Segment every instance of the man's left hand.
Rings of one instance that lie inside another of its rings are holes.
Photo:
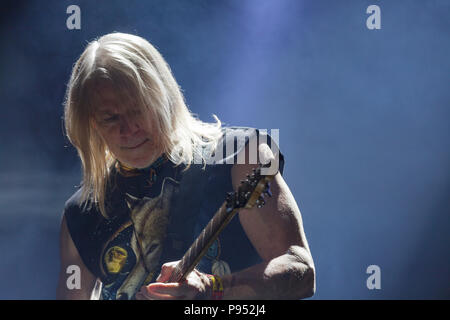
[[[200,299],[205,299],[209,298],[210,286],[210,281],[207,275],[195,269],[191,272],[183,282],[179,283],[166,283],[170,278],[178,262],[168,262],[162,266],[160,275],[157,278],[155,283],[152,283],[146,286],[142,286],[140,290],[136,295],[136,300],[172,300],[183,299],[187,300]]]

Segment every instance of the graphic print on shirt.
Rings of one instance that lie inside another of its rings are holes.
[[[142,285],[150,283],[153,279],[160,265],[160,259],[170,217],[170,206],[172,197],[179,188],[179,182],[167,176],[163,181],[160,194],[154,198],[145,197],[140,199],[126,193],[126,199],[130,212],[130,220],[123,225],[106,244],[103,251],[101,264],[103,273],[112,281],[104,285],[103,299],[132,299]]]

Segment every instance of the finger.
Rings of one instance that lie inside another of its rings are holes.
[[[178,283],[153,283],[144,288],[145,294],[148,296],[160,299],[160,298],[167,299],[181,299],[185,297],[186,292],[186,288]]]
[[[157,282],[164,283],[168,281],[169,281],[170,277],[171,277],[172,271],[165,269],[166,270],[161,270],[161,272],[158,276],[155,281]]]
[[[142,293],[138,292],[135,296],[136,300],[152,300],[151,298]]]
[[[145,294],[141,293],[138,294],[144,299],[147,300],[172,300],[181,299],[181,297],[174,296],[169,294],[166,294],[155,291],[151,291],[145,290]]]
[[[173,295],[165,294],[155,293],[157,292],[153,293],[149,293],[146,297],[148,297],[147,300],[178,300],[183,298],[184,297],[171,296]]]
[[[170,262],[162,265],[161,269],[161,273],[158,276],[156,280],[156,282],[165,282],[169,280],[172,274],[177,262]]]
[[[146,289],[145,287],[142,287],[140,291],[137,292],[135,296],[136,298],[136,300],[172,300],[177,298],[169,295],[161,294],[157,292],[149,293]]]
[[[139,300],[153,300],[151,296],[149,296],[145,287],[141,287],[141,288],[135,295],[136,299]]]

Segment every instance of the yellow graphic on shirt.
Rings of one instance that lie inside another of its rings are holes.
[[[109,249],[106,253],[104,257],[104,259],[107,269],[108,273],[112,274],[116,274],[119,273],[125,264],[128,254],[126,250],[118,246],[114,246]]]
[[[116,299],[131,299],[143,284],[148,284],[156,273],[160,263],[160,259],[163,249],[163,245],[169,221],[171,201],[173,195],[179,187],[179,182],[169,177],[165,177],[162,183],[160,194],[154,198],[145,197],[141,199],[136,198],[128,194],[126,196],[126,200],[131,212],[130,216],[133,223],[133,232],[130,241],[130,245],[137,259],[136,263],[116,293]]]

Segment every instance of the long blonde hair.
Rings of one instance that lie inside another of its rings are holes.
[[[86,203],[90,200],[97,205],[103,216],[108,217],[105,208],[106,188],[111,169],[116,160],[92,124],[95,107],[93,97],[96,85],[101,81],[107,81],[115,88],[126,93],[127,97],[136,99],[140,108],[155,120],[163,152],[175,165],[186,164],[188,169],[194,159],[204,159],[203,147],[213,151],[222,133],[220,120],[214,115],[216,123],[205,123],[198,119],[187,107],[182,93],[167,63],[157,49],[146,40],[136,35],[120,33],[112,33],[103,36],[89,43],[73,67],[64,102],[64,120],[66,133],[70,141],[76,148],[81,159],[83,172],[82,187],[82,202]]]

